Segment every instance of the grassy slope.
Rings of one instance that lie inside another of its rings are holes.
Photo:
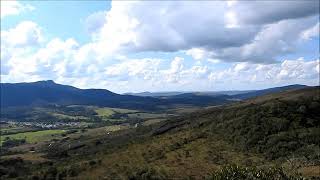
[[[99,108],[94,110],[98,113],[98,116],[104,117],[108,117],[112,115],[113,113],[114,115],[114,111],[109,108]]]
[[[146,168],[154,168],[171,177],[181,178],[186,177],[205,177],[214,171],[219,169],[220,166],[224,164],[237,164],[248,165],[248,163],[252,163],[262,165],[266,165],[263,156],[251,153],[245,153],[237,151],[233,146],[217,136],[215,137],[202,137],[202,134],[197,134],[191,131],[183,131],[172,134],[170,133],[152,138],[143,142],[135,143],[131,144],[112,153],[103,154],[103,153],[97,155],[93,159],[97,158],[101,163],[97,166],[81,173],[78,178],[94,177],[92,178],[97,179],[104,177],[109,178],[121,178],[125,179],[141,169]],[[79,167],[83,166],[80,162]]]

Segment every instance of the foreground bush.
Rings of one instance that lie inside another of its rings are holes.
[[[261,169],[242,167],[234,165],[230,165],[230,166],[223,167],[220,171],[215,172],[206,179],[211,180],[261,180],[298,180],[303,179],[301,176],[297,175],[295,176],[286,174],[283,169],[284,168],[277,168]]]
[[[149,167],[145,167],[138,170],[132,174],[128,176],[128,179],[131,180],[163,180],[168,179],[167,173],[162,169],[157,169]]]

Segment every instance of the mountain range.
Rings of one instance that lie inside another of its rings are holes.
[[[149,95],[153,93],[146,93],[146,96],[141,95],[117,94],[104,89],[81,89],[66,85],[58,84],[51,80],[46,81],[42,81],[27,83],[1,83],[1,107],[32,106],[39,106],[48,104],[69,105],[73,104],[84,105],[91,105],[124,108],[131,108],[138,109],[153,110],[164,106],[168,107],[181,106],[204,106],[225,104],[237,100],[243,100],[258,96],[281,91],[293,89],[300,89],[306,87],[305,85],[292,85],[261,90],[241,91],[203,92],[191,92],[187,93],[171,92],[153,95]]]

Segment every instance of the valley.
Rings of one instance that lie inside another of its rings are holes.
[[[71,105],[48,104],[40,106],[18,106],[1,108],[1,157],[0,170],[1,176],[11,180],[20,177],[30,179],[90,179],[172,179],[224,179],[228,177],[250,179],[259,178],[251,173],[255,172],[261,175],[260,179],[276,178],[280,179],[319,178],[319,136],[320,129],[319,120],[319,87],[307,87],[273,92],[254,98],[217,105],[207,106],[192,105],[168,106],[153,110],[129,109],[117,107],[107,107],[75,104]],[[193,96],[179,95],[181,99],[196,98]],[[22,171],[15,171],[18,167]]]
[[[320,62],[319,58],[320,40],[320,0],[314,0],[111,0],[0,0],[1,39],[0,64],[0,180],[320,180]]]

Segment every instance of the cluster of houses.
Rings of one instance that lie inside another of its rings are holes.
[[[22,122],[6,121],[5,123],[12,125],[23,126],[27,126],[41,128],[49,129],[53,129],[65,127],[75,127],[80,125],[80,122],[56,122],[52,123],[44,122]],[[0,122],[3,123],[5,122]]]

